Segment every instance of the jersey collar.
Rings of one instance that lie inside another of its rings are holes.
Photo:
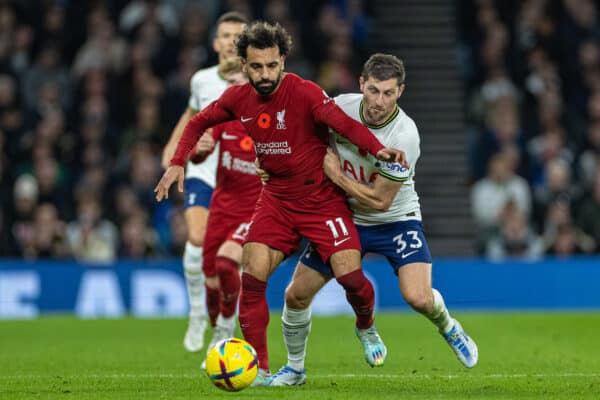
[[[395,109],[391,115],[390,115],[386,121],[381,124],[377,125],[370,124],[364,119],[363,112],[363,102],[362,99],[360,103],[359,114],[362,123],[369,128],[374,129],[379,129],[383,128],[393,121],[398,115],[399,113],[399,108],[397,104],[396,103]]]

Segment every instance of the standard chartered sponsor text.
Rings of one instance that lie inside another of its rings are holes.
[[[281,141],[279,142],[274,141],[270,142],[255,142],[256,154],[292,154],[292,149],[289,145],[287,141]]]

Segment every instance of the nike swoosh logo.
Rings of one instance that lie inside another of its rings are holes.
[[[334,241],[334,247],[336,247],[347,241],[351,239],[350,237],[337,241],[338,240]]]
[[[405,253],[401,254],[401,258],[404,259],[408,257],[413,254],[417,253],[420,250],[416,250],[408,253]]]
[[[253,117],[246,118],[242,117],[240,118],[242,123],[248,122],[249,121],[253,119]]]
[[[228,134],[227,133],[223,133],[221,137],[225,140],[234,140],[238,138],[237,136]]]

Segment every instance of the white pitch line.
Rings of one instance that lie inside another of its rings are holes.
[[[460,374],[449,374],[443,375],[414,373],[416,374],[313,374],[315,375],[308,374],[308,378],[319,379],[346,378],[356,378],[367,377],[371,379],[460,379],[464,378],[469,379],[502,379],[525,378],[600,378],[600,373],[569,373],[547,374],[485,374],[483,375],[470,373]],[[181,374],[170,373],[144,374],[86,374],[70,375],[40,374],[8,375],[0,375],[0,380],[35,379],[45,378],[68,379],[183,379],[195,379],[202,378],[206,375],[202,372],[196,374],[185,373]]]

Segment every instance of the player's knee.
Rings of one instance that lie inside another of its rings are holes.
[[[337,277],[336,278],[337,282],[343,287],[346,292],[351,293],[357,293],[362,289],[367,286],[372,288],[372,283],[365,277],[363,270],[359,268],[347,274]]]
[[[293,285],[291,285],[286,288],[285,295],[285,300],[286,304],[289,308],[298,309],[305,309],[311,304],[312,296],[304,291]]]
[[[239,264],[235,261],[228,257],[221,256],[217,256],[215,261],[217,271],[219,274],[224,273],[224,274],[239,273]]]
[[[266,275],[264,271],[264,266],[254,260],[250,258],[244,258],[242,261],[242,272],[249,274],[258,279],[265,280],[264,277]]]
[[[431,313],[433,309],[433,298],[431,294],[426,291],[409,291],[403,294],[404,298],[407,303],[411,307],[416,311],[420,313],[427,314]]]

